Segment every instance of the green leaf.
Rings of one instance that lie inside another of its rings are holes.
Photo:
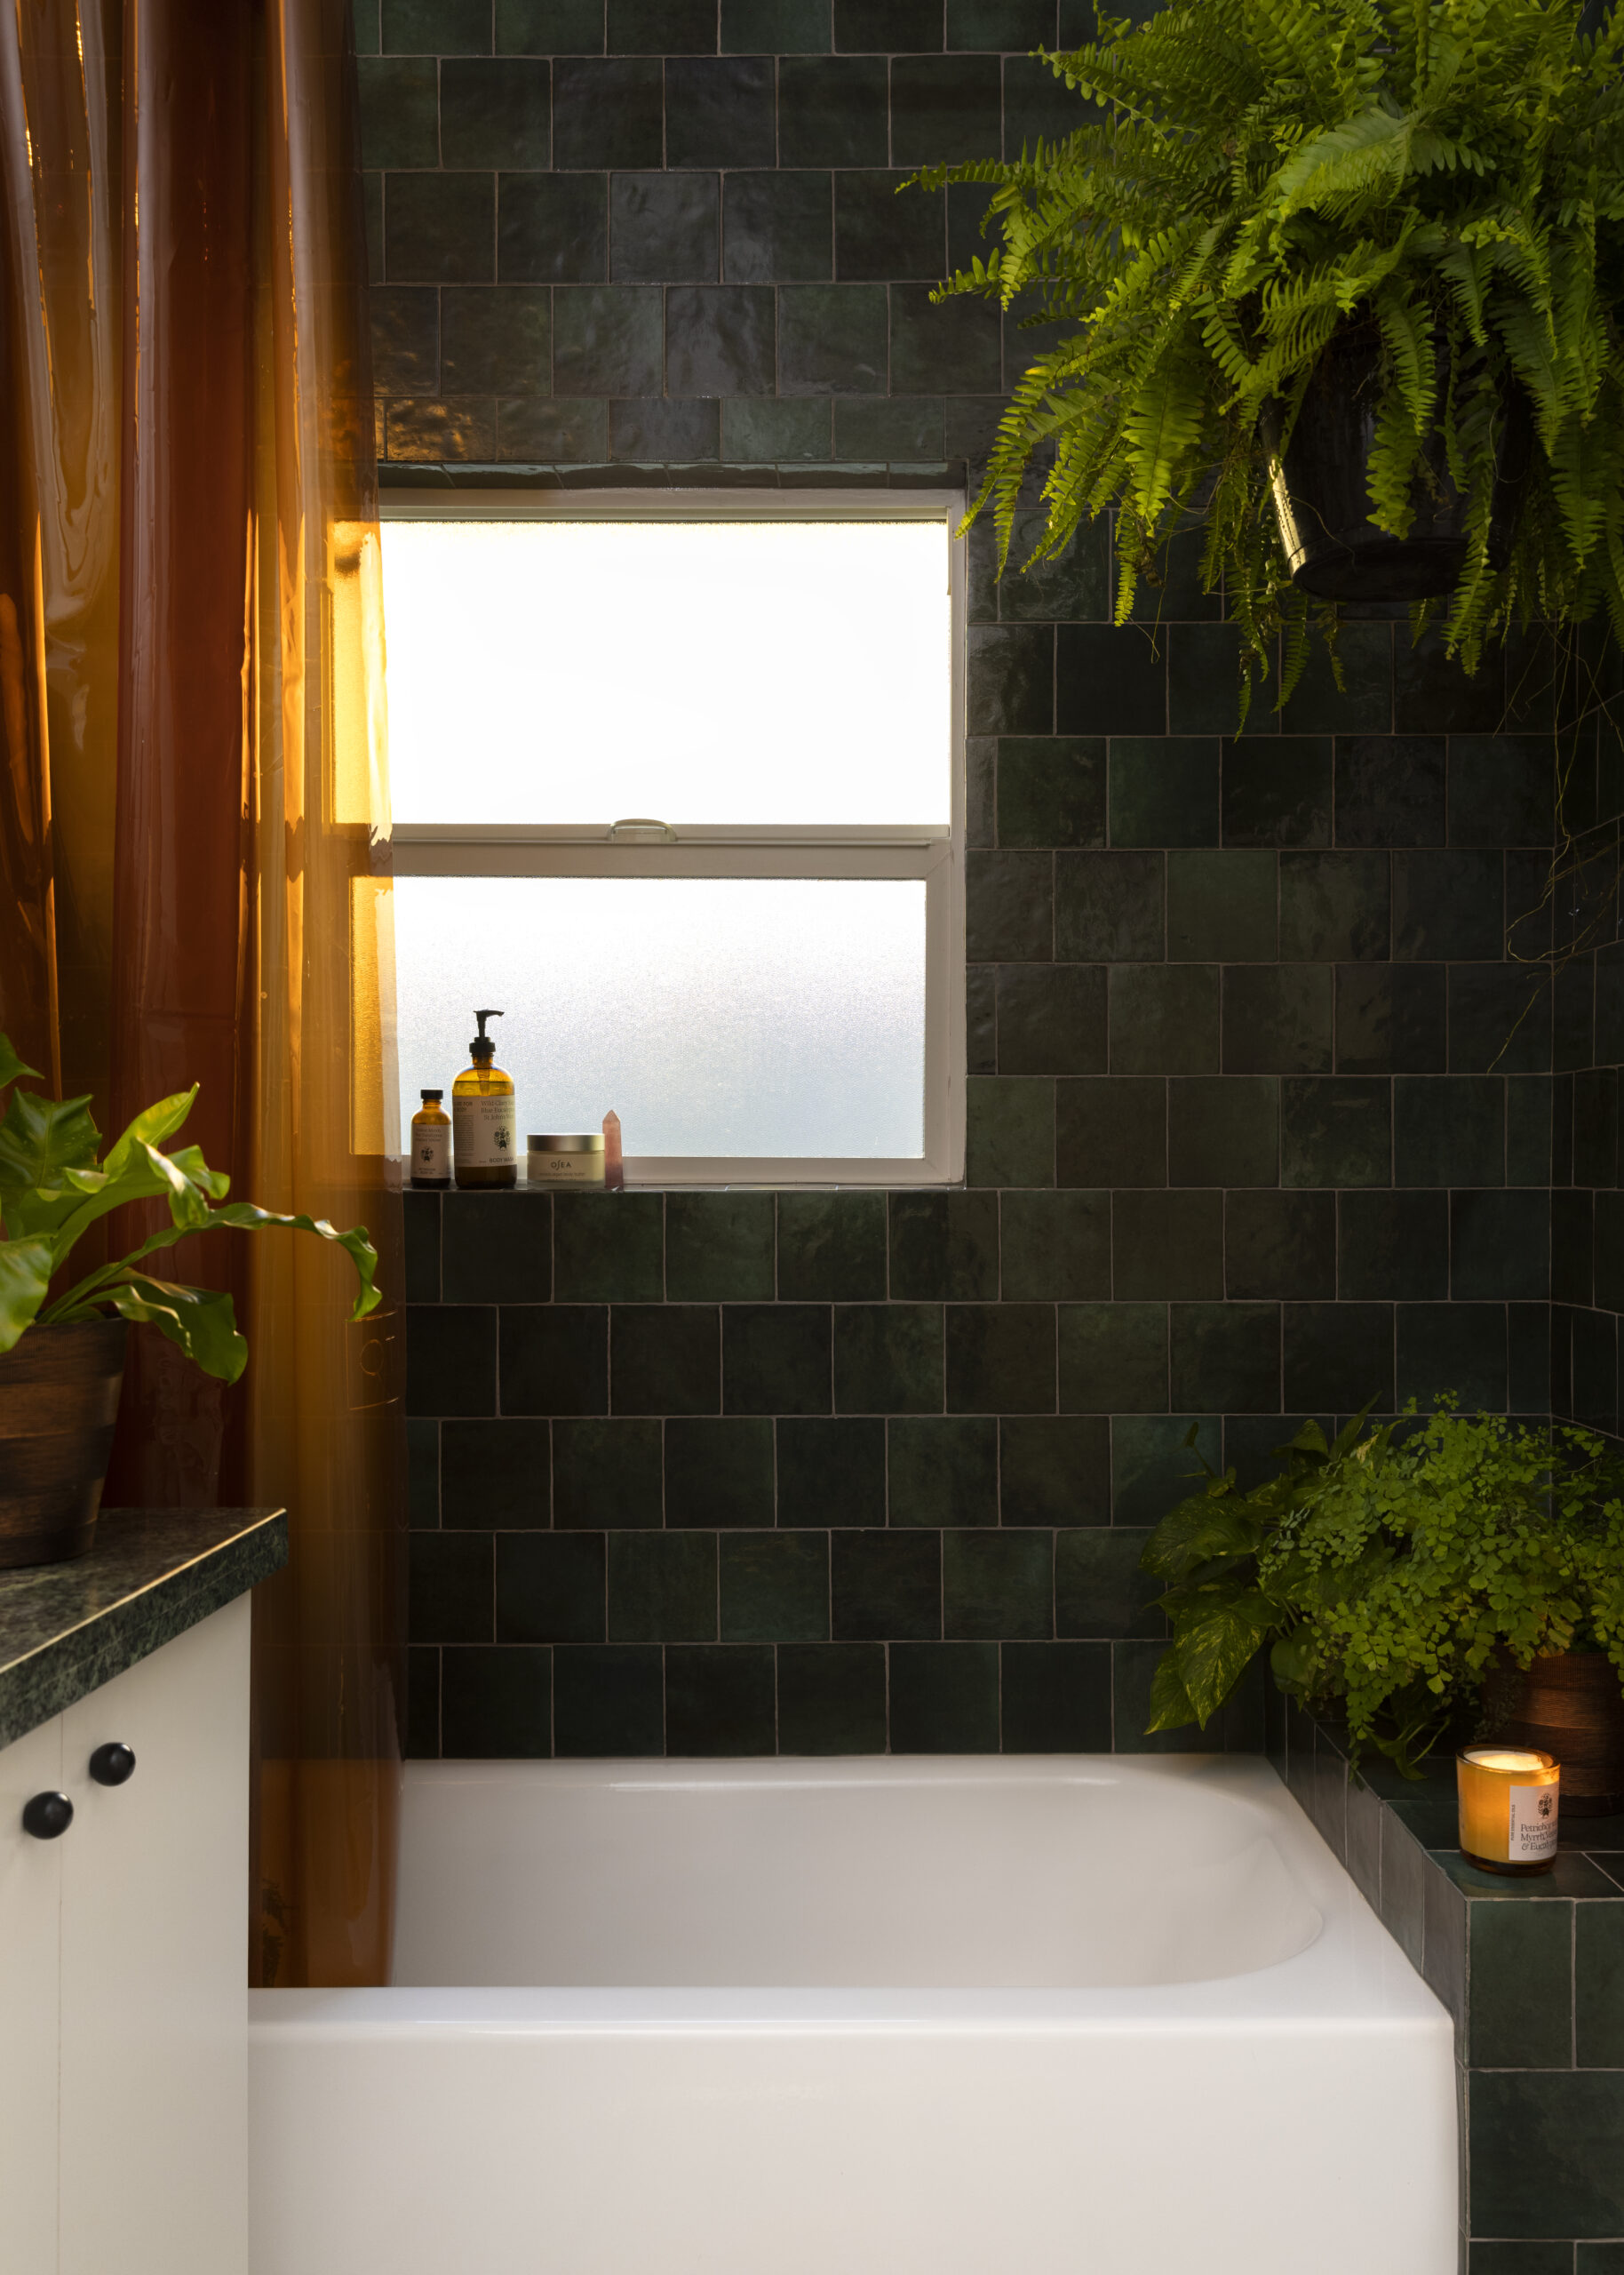
[[[36,1238],[0,1240],[0,1353],[11,1350],[36,1317],[48,1287],[52,1270],[52,1250],[50,1241]]]
[[[231,1385],[242,1377],[249,1350],[244,1337],[236,1330],[232,1297],[225,1292],[177,1285],[135,1274],[105,1290],[105,1297],[129,1322],[153,1324],[208,1375]]]
[[[1254,1593],[1215,1606],[1209,1613],[1182,1624],[1174,1645],[1182,1680],[1202,1727],[1229,1696],[1237,1680],[1266,1640],[1275,1616],[1271,1607]]]
[[[378,1258],[364,1225],[339,1231],[325,1219],[315,1219],[305,1214],[285,1215],[267,1211],[251,1203],[230,1203],[210,1212],[208,1227],[225,1226],[252,1231],[277,1227],[310,1233],[342,1249],[350,1258],[358,1278],[358,1291],[349,1317],[357,1322],[376,1309],[383,1298],[374,1281]]]
[[[1186,1726],[1198,1719],[1180,1672],[1176,1650],[1170,1647],[1158,1662],[1153,1674],[1150,1700],[1151,1719],[1147,1725],[1146,1735]]]
[[[49,1100],[14,1088],[4,1119],[0,1121],[0,1200],[9,1204],[11,1196],[34,1188],[60,1186],[64,1169],[87,1168],[94,1163],[100,1135],[88,1109],[89,1095],[64,1101]]]
[[[0,1087],[4,1087],[21,1076],[41,1079],[38,1070],[24,1064],[17,1054],[8,1036],[0,1033]]]
[[[102,1166],[110,1177],[121,1177],[142,1146],[158,1146],[185,1123],[200,1086],[194,1084],[188,1091],[173,1094],[137,1114],[108,1152]]]

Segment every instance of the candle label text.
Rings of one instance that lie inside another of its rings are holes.
[[[1558,1838],[1558,1785],[1551,1784],[1509,1786],[1509,1861],[1517,1863],[1540,1860],[1556,1853]]]

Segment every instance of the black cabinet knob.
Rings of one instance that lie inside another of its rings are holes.
[[[127,1782],[133,1774],[136,1767],[136,1757],[132,1749],[121,1742],[109,1742],[98,1746],[91,1755],[88,1767],[92,1780],[103,1786],[115,1788]]]
[[[59,1792],[42,1792],[32,1796],[25,1805],[22,1813],[22,1824],[26,1832],[39,1840],[54,1840],[65,1832],[72,1824],[75,1813],[73,1804],[67,1795]]]

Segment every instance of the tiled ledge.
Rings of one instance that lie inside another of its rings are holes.
[[[1350,1778],[1342,1736],[1270,1697],[1270,1754],[1291,1791],[1454,2020],[1461,2115],[1463,2275],[1624,2275],[1624,1817],[1566,1819],[1555,1872],[1525,1880],[1485,1874],[1465,1862],[1458,1848],[1453,1755],[1413,1784],[1381,1761]]]

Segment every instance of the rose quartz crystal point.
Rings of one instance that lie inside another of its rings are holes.
[[[604,1170],[606,1189],[623,1190],[625,1182],[620,1119],[612,1108],[605,1116],[602,1126],[605,1143],[604,1153]]]

